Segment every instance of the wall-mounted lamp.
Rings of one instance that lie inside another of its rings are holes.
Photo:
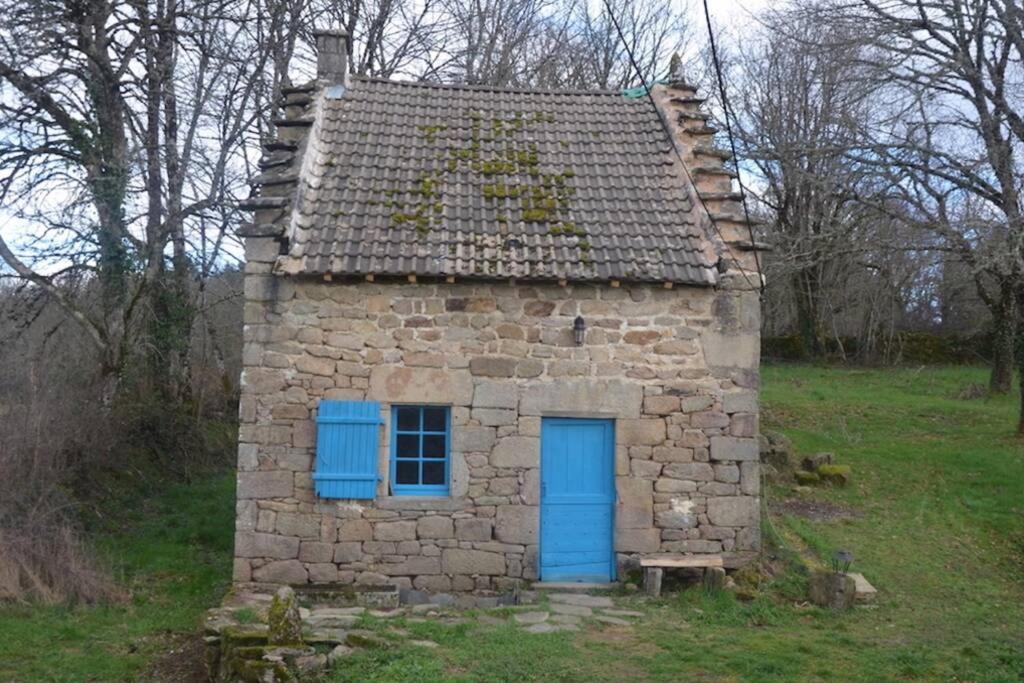
[[[585,321],[581,316],[577,316],[574,321],[573,326],[573,333],[575,344],[578,346],[582,346],[584,342],[586,327]]]

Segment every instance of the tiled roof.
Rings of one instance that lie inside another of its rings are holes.
[[[303,162],[289,243],[290,272],[584,280],[633,280],[701,284],[716,283],[716,258],[656,110],[647,99],[628,99],[616,93],[514,91],[354,79],[346,91],[336,88],[322,92]]]

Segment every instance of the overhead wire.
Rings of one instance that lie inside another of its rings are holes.
[[[740,191],[741,201],[748,230],[760,286],[759,291],[763,296],[765,284],[761,265],[746,196],[746,191],[740,174],[739,159],[731,124],[732,111],[729,102],[713,29],[707,0],[703,0],[703,8],[711,52],[722,104],[726,128],[737,177],[737,183]]]
[[[674,134],[661,109],[654,99],[650,88],[646,83],[643,73],[616,17],[608,0],[603,0],[604,6],[615,29],[619,39],[629,58],[630,63],[640,82],[652,107],[657,114],[660,122],[671,143],[671,147],[707,216],[713,228],[724,244],[726,240],[716,221],[713,213],[696,187],[696,183],[674,140]],[[764,279],[761,274],[760,264],[746,206],[742,182],[740,182],[741,195],[744,199],[744,209],[751,238],[751,246],[755,248],[754,254],[759,283],[756,287],[744,268],[740,265],[739,270],[749,286],[763,295],[764,287]],[[736,161],[735,145],[732,139],[731,128],[727,124],[728,133],[733,144],[733,156]],[[714,64],[721,80],[718,59],[715,55]],[[736,173],[739,178],[738,162],[736,163]],[[711,50],[715,51],[713,43]]]

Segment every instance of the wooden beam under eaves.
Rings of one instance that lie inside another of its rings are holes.
[[[326,282],[331,282],[333,278],[331,273],[330,272],[326,272],[323,276],[323,280]]]
[[[366,274],[364,279],[368,282],[374,282],[375,278],[374,274],[370,273],[372,274]]]

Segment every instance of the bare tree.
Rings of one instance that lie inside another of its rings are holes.
[[[756,176],[751,182],[767,211],[778,252],[771,260],[774,280],[784,280],[794,307],[796,326],[805,352],[817,357],[824,356],[825,315],[843,304],[830,296],[847,290],[835,286],[850,277],[849,266],[867,244],[863,234],[873,228],[878,215],[867,209],[861,199],[882,192],[871,166],[850,160],[849,152],[862,146],[864,126],[873,118],[872,84],[866,80],[860,62],[863,47],[841,36],[832,36],[844,48],[824,50],[805,41],[805,36],[831,30],[793,11],[766,15],[763,37],[735,59],[740,85],[733,90],[737,113],[736,133],[745,159]]]
[[[1024,10],[1013,0],[951,0],[939,4],[917,0],[860,0],[851,4],[816,7],[810,13],[819,20],[860,32],[861,38],[875,50],[870,65],[881,72],[891,115],[890,124],[876,134],[876,144],[866,150],[864,158],[875,158],[901,191],[902,199],[922,217],[922,223],[936,232],[970,269],[978,293],[993,315],[994,357],[991,380],[992,391],[1008,392],[1012,380],[1014,339],[1019,295],[1024,274],[1024,226],[1020,193],[1024,175],[1017,149],[1024,140],[1024,101],[1021,96],[1024,49]]]
[[[131,361],[161,390],[175,397],[188,389],[188,344],[198,306],[192,299],[195,278],[209,273],[209,264],[222,258],[233,198],[245,191],[254,132],[262,125],[265,77],[273,51],[258,39],[266,25],[250,21],[251,4],[214,0],[181,5],[175,0],[120,2],[98,0],[69,4],[56,1],[5,0],[0,7],[8,19],[0,35],[0,199],[31,233],[20,249],[0,238],[0,257],[20,276],[48,292],[86,332],[98,352],[108,400],[114,395]],[[52,271],[58,274],[89,273],[101,291],[101,306],[85,308],[64,293]]]

